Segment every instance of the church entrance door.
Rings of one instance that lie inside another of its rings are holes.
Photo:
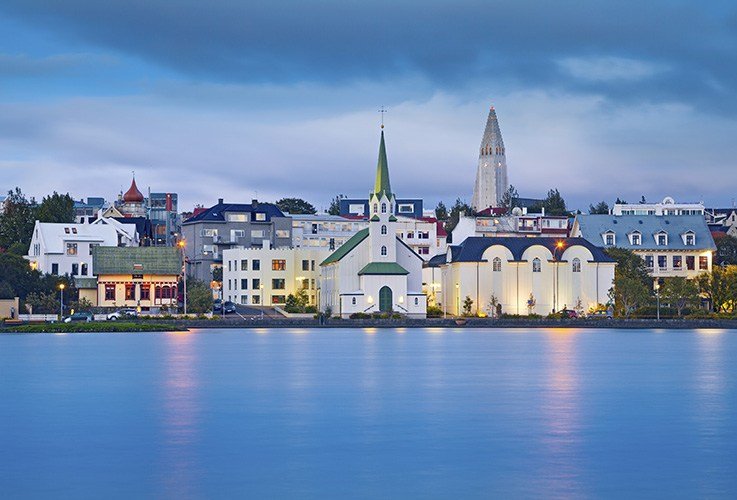
[[[381,312],[392,312],[392,306],[393,302],[392,291],[388,286],[385,286],[380,289],[379,294],[379,308]]]

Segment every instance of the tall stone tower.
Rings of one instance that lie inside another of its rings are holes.
[[[472,202],[472,208],[477,211],[483,210],[489,207],[496,207],[500,205],[501,198],[508,187],[507,169],[504,145],[495,110],[493,105],[490,109],[481,143],[475,184]]]

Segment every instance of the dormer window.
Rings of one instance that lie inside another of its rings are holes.
[[[614,246],[616,242],[615,234],[613,231],[609,231],[605,233],[604,232],[603,238],[604,236],[604,242],[606,246]]]
[[[541,260],[538,258],[534,258],[532,262],[532,271],[533,273],[537,273],[541,272]]]
[[[495,257],[492,262],[493,272],[500,272],[501,270],[501,260],[499,257]]]
[[[635,232],[630,235],[631,243],[631,245],[636,246],[640,246],[642,242],[641,239],[641,235],[639,232]]]
[[[693,232],[689,231],[683,235],[684,240],[684,244],[687,246],[695,246],[695,235]]]
[[[667,246],[668,244],[668,237],[666,232],[662,231],[655,235],[656,237],[656,244],[659,246]]]

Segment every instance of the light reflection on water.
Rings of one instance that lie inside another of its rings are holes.
[[[719,330],[685,331],[507,330],[435,329],[222,330],[172,334],[112,334],[0,337],[0,401],[13,402],[0,406],[0,489],[7,498],[47,496],[140,498],[243,497],[375,498],[602,497],[737,497],[737,333]]]

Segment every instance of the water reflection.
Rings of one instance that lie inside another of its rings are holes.
[[[199,422],[201,410],[198,395],[197,362],[197,352],[195,342],[195,335],[187,332],[178,332],[166,335],[164,359],[165,373],[163,384],[163,399],[162,418],[163,430],[162,461],[164,472],[160,475],[163,479],[164,496],[173,497],[192,496],[194,492],[194,476],[199,467],[195,445],[198,439]]]
[[[578,460],[579,453],[581,424],[580,377],[576,355],[577,339],[573,329],[551,329],[546,331],[547,348],[546,352],[547,362],[544,377],[545,388],[542,405],[543,431],[542,446],[544,464],[540,477],[542,491],[546,491],[554,495],[568,498],[582,496],[579,481],[581,470]]]

